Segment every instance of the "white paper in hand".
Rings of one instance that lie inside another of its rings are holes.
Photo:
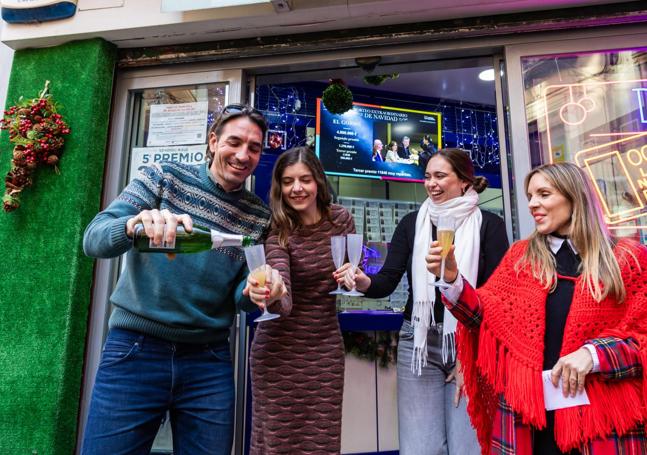
[[[551,370],[546,370],[542,372],[543,389],[545,406],[546,410],[553,410],[590,404],[586,390],[581,393],[577,393],[575,397],[564,397],[562,391],[562,380],[560,377],[558,387],[554,386],[551,380]]]

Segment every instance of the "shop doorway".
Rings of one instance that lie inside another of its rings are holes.
[[[361,66],[256,75],[254,87],[254,106],[265,114],[269,124],[263,157],[254,178],[254,191],[267,201],[273,165],[280,154],[291,147],[308,146],[315,150],[325,169],[337,203],[344,206],[352,213],[357,231],[365,236],[365,271],[376,273],[383,263],[395,228],[402,217],[418,208],[427,196],[421,181],[424,177],[426,160],[440,148],[454,147],[464,149],[471,157],[476,173],[489,179],[489,186],[480,196],[480,207],[504,218],[512,232],[508,175],[501,90],[502,66],[498,58],[482,57],[404,64],[380,65],[369,71]],[[342,453],[398,453],[398,427],[395,365],[387,358],[386,362],[360,360],[347,353],[342,426]],[[406,275],[391,296],[380,300],[342,296],[337,301],[342,332],[351,329],[355,335],[344,338],[366,337],[377,347],[395,339],[408,293]],[[344,114],[332,114],[325,106],[321,98],[331,79],[341,79],[353,95],[353,108]],[[356,311],[394,313],[392,326],[373,328],[369,314],[361,325],[344,325],[344,313]],[[251,409],[248,389],[247,410]],[[250,430],[246,430],[247,448]]]
[[[323,122],[324,108],[317,102],[331,77],[344,79],[359,106],[383,114],[386,120],[375,124],[375,132],[384,145],[382,160],[396,172],[409,172],[414,178],[369,178],[365,175],[348,175],[355,171],[339,168],[328,176],[338,202],[347,206],[353,214],[357,228],[377,254],[371,266],[377,268],[399,219],[416,208],[426,196],[421,183],[420,157],[424,147],[460,147],[468,150],[479,174],[490,179],[490,188],[482,196],[482,208],[502,215],[510,226],[511,222],[505,142],[502,138],[502,94],[498,70],[494,81],[480,81],[478,75],[499,65],[499,60],[489,56],[414,63],[381,64],[371,74],[355,64],[343,69],[291,72],[266,69],[262,75],[249,70],[247,79],[242,69],[221,71],[211,65],[193,65],[130,71],[119,74],[115,91],[110,144],[104,188],[104,206],[114,199],[125,185],[141,157],[149,151],[160,151],[160,159],[189,156],[195,147],[196,160],[205,143],[192,137],[179,144],[165,143],[177,137],[157,123],[156,141],[151,142],[151,106],[192,105],[196,120],[207,104],[204,132],[223,105],[248,99],[265,114],[270,125],[262,160],[251,183],[257,194],[266,199],[272,167],[278,155],[288,148],[298,145],[320,145],[319,151],[322,161],[330,150],[317,135],[317,119]],[[361,427],[346,429],[342,436],[343,453],[386,453],[397,450],[397,422],[394,369],[379,369],[375,364],[363,365],[348,359],[344,422],[357,422]],[[89,399],[110,313],[108,299],[119,273],[119,260],[97,262],[87,349],[83,398],[81,404],[79,442],[82,438]],[[235,352],[237,398],[234,454],[246,454],[245,435],[249,436],[250,402],[246,347],[254,333],[242,312],[231,334]],[[367,309],[399,314],[407,289],[402,284],[390,298],[378,301],[344,299],[339,302],[340,309]],[[402,143],[405,135],[409,137],[409,155],[386,163],[388,142]],[[161,454],[173,453],[169,427],[166,423],[161,430],[153,452]],[[395,112],[422,127],[387,118]],[[353,375],[373,378],[373,386],[365,387],[366,381],[353,380]],[[367,83],[364,76],[380,76],[367,81],[382,79],[381,84]],[[168,148],[190,148],[174,155]],[[378,332],[369,328],[368,335],[377,340]],[[397,330],[397,321],[388,330]]]
[[[137,174],[141,167],[162,161],[176,161],[188,164],[204,163],[208,127],[227,104],[240,102],[243,98],[243,70],[220,71],[212,69],[178,66],[172,69],[162,69],[126,71],[118,74],[113,100],[114,106],[111,122],[110,143],[104,181],[102,207],[106,207]],[[101,356],[101,352],[108,330],[108,321],[113,309],[109,299],[125,262],[115,258],[97,261],[94,280],[92,305],[89,322],[85,358],[83,387],[79,416],[79,429],[77,437],[77,454],[81,448],[92,390]],[[150,453],[161,455],[173,454],[171,426],[169,420],[164,418]],[[230,337],[233,357],[238,357],[239,320],[235,320]],[[242,418],[238,410],[237,419]]]

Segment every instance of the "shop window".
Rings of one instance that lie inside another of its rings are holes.
[[[311,146],[319,155],[338,203],[346,207],[353,216],[357,232],[365,237],[364,269],[378,272],[385,258],[388,245],[398,223],[403,216],[417,209],[427,196],[421,181],[425,173],[417,157],[423,147],[423,137],[427,137],[435,148],[459,147],[466,150],[470,155],[477,175],[486,176],[490,185],[480,196],[480,208],[504,216],[499,139],[493,84],[489,95],[483,90],[482,101],[440,98],[423,94],[416,80],[428,80],[430,72],[399,75],[399,80],[411,90],[405,91],[373,90],[350,75],[345,81],[352,90],[355,103],[352,111],[344,117],[343,121],[354,122],[352,126],[340,127],[342,120],[339,116],[332,117],[322,107],[319,99],[327,83],[320,81],[302,81],[290,83],[257,84],[255,94],[255,106],[268,118],[269,130],[262,158],[255,173],[254,190],[260,197],[267,198],[271,182],[271,173],[275,160],[287,149],[297,146]],[[408,295],[406,275],[390,297],[379,300],[344,296],[338,298],[339,308],[343,310],[404,309]],[[371,153],[371,146],[377,138],[381,141],[384,162],[375,166],[357,166],[355,157],[362,153]],[[388,144],[399,143],[404,136],[410,139],[411,156],[396,162],[388,162]],[[383,178],[367,174],[374,171],[397,173]],[[344,132],[352,135],[350,142],[343,139]],[[349,157],[341,157],[343,150],[350,150]],[[473,68],[472,72],[477,74],[484,68]],[[331,150],[336,150],[339,156],[332,156]],[[475,83],[470,78],[463,83]],[[437,94],[444,94],[440,86]]]
[[[632,237],[647,244],[647,48],[585,53],[536,56],[522,58],[525,104],[533,164],[566,161],[575,162],[590,174],[603,207],[605,218],[609,226],[618,236]]]
[[[493,104],[426,97],[414,94],[417,90],[413,86],[410,94],[394,93],[383,91],[378,92],[352,85],[354,100],[365,104],[394,107],[404,110],[439,112],[442,130],[440,147],[459,147],[469,151],[477,175],[484,175],[491,184],[481,196],[483,209],[491,211],[503,217],[503,197],[500,164],[500,150],[496,110]],[[255,175],[255,192],[266,200],[270,185],[271,170],[276,159],[286,149],[297,146],[310,145],[314,147],[316,134],[317,99],[328,84],[318,81],[309,81],[294,83],[272,84],[261,84],[256,87],[255,105],[266,116],[270,129],[281,139],[271,144],[267,141],[261,161]],[[419,204],[427,197],[421,185],[390,180],[366,179],[340,175],[328,175],[337,196],[392,200]],[[418,144],[423,136],[411,135],[412,150],[416,152],[422,147]],[[390,139],[399,139],[395,133],[391,136],[385,134],[378,136],[385,144],[384,155]]]
[[[189,164],[204,163],[208,128],[226,104],[228,87],[228,83],[213,83],[192,86],[164,87],[142,90],[134,93],[134,104],[130,146],[130,158],[128,179],[132,181],[140,167],[163,161],[174,161]]]

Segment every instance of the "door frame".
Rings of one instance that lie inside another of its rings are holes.
[[[105,163],[101,209],[107,207],[119,194],[126,183],[130,154],[130,145],[132,129],[131,121],[134,107],[134,92],[146,89],[228,82],[227,103],[239,103],[246,98],[243,69],[211,70],[188,65],[178,65],[171,67],[122,71],[117,74],[113,97],[108,149]],[[93,388],[105,338],[110,311],[109,298],[117,281],[119,270],[119,258],[111,259],[96,259],[92,292],[92,297],[87,330],[81,398],[79,410],[76,454],[80,453]],[[238,352],[238,326],[244,327],[237,318],[234,327],[236,334],[235,352]]]

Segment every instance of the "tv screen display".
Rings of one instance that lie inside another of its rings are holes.
[[[441,113],[423,111],[394,107],[373,105],[354,102],[351,110],[341,115],[331,114],[322,103],[321,99],[317,99],[316,152],[326,172],[333,175],[404,181],[424,181],[425,157],[437,151],[441,142]]]

